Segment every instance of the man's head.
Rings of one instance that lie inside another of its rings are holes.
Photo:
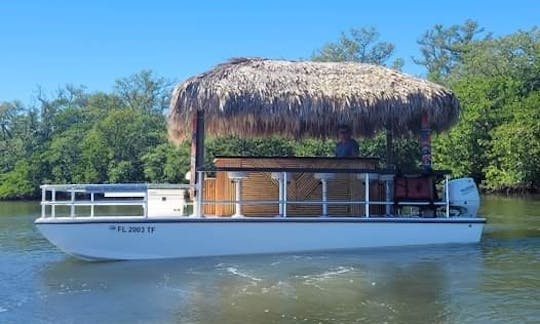
[[[350,138],[351,137],[351,133],[350,128],[348,125],[344,124],[340,125],[339,125],[338,129],[339,139],[342,140],[346,140]]]

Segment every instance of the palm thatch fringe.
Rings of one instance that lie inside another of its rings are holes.
[[[208,132],[217,135],[262,136],[276,134],[294,138],[305,137],[334,137],[339,124],[349,124],[355,136],[370,136],[377,130],[392,127],[394,134],[418,133],[423,112],[429,115],[431,128],[435,131],[441,131],[451,126],[457,119],[459,112],[459,103],[452,92],[439,85],[380,66],[351,62],[323,62],[272,60],[260,58],[237,58],[217,66],[213,69],[191,78],[175,87],[171,100],[169,119],[169,134],[172,140],[179,141],[189,138],[191,134],[192,113],[196,110],[205,110],[206,128]]]

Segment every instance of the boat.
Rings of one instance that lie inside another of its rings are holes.
[[[431,128],[444,131],[454,123],[459,113],[459,104],[452,92],[440,86],[382,67],[359,63],[305,62],[241,58],[219,65],[215,69],[186,80],[173,91],[169,121],[169,135],[174,142],[191,139],[192,154],[189,184],[177,185],[142,184],[42,184],[41,216],[34,222],[40,232],[62,251],[84,260],[131,260],[317,251],[439,244],[467,244],[479,242],[486,219],[478,216],[480,196],[473,178],[451,178],[448,171],[431,170]],[[203,166],[205,129],[217,135],[258,136],[277,134],[294,138],[305,136],[326,137],[342,120],[347,120],[354,135],[368,135],[379,129],[386,132],[386,163],[370,157],[331,158],[327,157],[253,157],[238,156],[216,157],[213,167]],[[420,134],[422,168],[403,172],[393,164],[392,136]]]
[[[184,197],[189,186],[134,184],[43,185],[42,215],[35,222],[38,229],[49,241],[66,253],[85,260],[132,260],[274,253],[281,253],[436,244],[478,243],[486,220],[476,216],[480,201],[476,186],[471,178],[444,179],[444,198],[439,201],[428,201],[415,198],[411,201],[399,200],[372,200],[373,180],[395,182],[402,178],[395,175],[376,171],[335,169],[314,175],[324,182],[332,181],[333,176],[349,172],[356,172],[358,184],[371,182],[364,194],[366,198],[359,201],[330,201],[323,196],[320,201],[288,201],[286,176],[301,170],[280,169],[262,170],[240,170],[233,171],[224,171],[238,184],[251,173],[269,172],[279,176],[278,181],[282,191],[276,201],[244,200],[237,196],[235,200],[207,202],[201,198],[192,209]],[[278,214],[264,217],[242,215],[242,206],[277,206]],[[95,209],[109,207],[138,206],[140,215],[98,215]],[[214,204],[235,205],[234,213],[228,217],[205,215],[203,206]],[[296,204],[317,205],[323,212],[318,216],[288,215],[287,211]],[[363,215],[328,215],[330,206],[358,206]],[[386,214],[385,210],[409,208],[408,212],[397,214]],[[382,210],[382,214],[372,214],[373,209]],[[412,181],[411,189],[417,184]]]

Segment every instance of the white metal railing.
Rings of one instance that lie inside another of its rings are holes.
[[[76,208],[84,206],[90,207],[89,217],[95,217],[95,207],[100,206],[140,206],[142,209],[142,217],[148,218],[148,189],[187,189],[191,186],[181,184],[177,185],[169,184],[59,184],[52,185],[48,184],[40,187],[42,192],[41,207],[41,217],[44,218],[48,217],[57,218],[56,207],[61,206],[65,206],[69,207],[69,217],[73,218],[77,217]],[[126,199],[107,199],[107,193],[122,193],[121,197]],[[70,199],[58,200],[58,193],[63,193],[64,196]],[[96,194],[102,195],[101,199],[96,199]],[[47,214],[47,207],[50,207],[50,214]],[[82,196],[84,199],[77,199],[77,195]],[[191,203],[185,203],[187,206]],[[50,199],[46,198],[50,195]]]
[[[193,217],[204,217],[203,212],[203,205],[210,204],[216,205],[235,204],[235,215],[241,214],[238,208],[244,205],[278,204],[279,216],[283,217],[287,217],[287,206],[295,204],[312,205],[322,205],[322,216],[327,216],[327,207],[330,205],[364,205],[365,209],[365,213],[364,217],[370,218],[370,206],[374,205],[393,206],[418,206],[416,207],[430,206],[445,207],[445,217],[450,217],[449,209],[450,205],[448,189],[449,177],[445,175],[444,188],[445,196],[443,201],[401,201],[395,202],[391,198],[389,181],[385,181],[385,201],[370,201],[370,175],[379,175],[376,171],[370,172],[362,172],[364,183],[369,185],[364,185],[365,191],[365,199],[361,201],[347,200],[342,201],[328,200],[325,195],[326,184],[325,181],[321,181],[323,194],[322,201],[312,200],[293,201],[287,199],[287,194],[288,172],[283,170],[281,177],[277,177],[279,191],[278,196],[278,200],[242,200],[239,194],[239,190],[235,189],[236,196],[234,200],[203,200],[203,188],[202,184],[205,172],[213,172],[211,171],[197,171],[199,181],[196,185],[197,191],[197,197],[193,212]],[[241,180],[234,182],[236,187],[241,185]],[[258,171],[262,173],[268,171]],[[390,209],[386,209],[387,213]]]
[[[368,218],[372,216],[370,210],[370,206],[385,206],[386,215],[392,206],[411,206],[422,207],[426,206],[445,207],[445,217],[450,217],[449,188],[449,179],[447,175],[444,184],[445,199],[441,201],[393,201],[391,193],[392,184],[387,183],[391,180],[384,180],[384,200],[370,200],[370,178],[379,179],[377,172],[362,172],[359,179],[364,181],[364,200],[328,200],[324,191],[322,200],[287,200],[289,171],[283,171],[278,179],[279,192],[277,200],[241,200],[240,191],[235,190],[236,196],[234,200],[203,200],[204,185],[204,174],[211,171],[197,171],[199,181],[195,184],[196,196],[193,202],[186,202],[185,205],[193,205],[193,211],[191,217],[203,217],[204,205],[220,205],[235,204],[235,215],[241,215],[239,208],[245,205],[254,205],[277,204],[280,217],[287,217],[287,205],[321,205],[323,211],[321,216],[328,216],[328,206],[335,205],[364,205],[364,217]],[[142,217],[148,218],[148,189],[193,189],[191,185],[171,185],[167,184],[161,185],[137,184],[69,184],[65,185],[42,185],[41,214],[43,218],[48,217],[56,218],[56,206],[69,206],[69,217],[73,218],[77,217],[76,207],[89,206],[90,210],[89,217],[95,217],[95,206],[140,206],[142,210]],[[128,199],[105,199],[101,196],[109,192],[127,192],[133,195],[120,195]],[[58,200],[57,193],[64,193],[63,196],[69,199]],[[241,186],[241,180],[235,181],[235,186]],[[50,207],[50,214],[47,214],[47,207]],[[96,194],[99,194],[101,199],[96,199]]]

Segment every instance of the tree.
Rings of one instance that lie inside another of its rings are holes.
[[[473,177],[479,182],[485,180],[485,169],[494,162],[488,155],[495,141],[493,137],[493,130],[512,119],[513,112],[509,105],[513,102],[522,100],[519,95],[520,85],[512,78],[504,76],[495,77],[477,76],[466,77],[452,83],[452,87],[459,99],[462,106],[461,116],[458,124],[446,133],[434,138],[434,158],[442,167],[451,169],[457,175],[463,176],[468,175]]]
[[[447,79],[449,86],[454,90],[460,101],[462,108],[460,121],[451,131],[434,138],[434,159],[440,166],[451,169],[456,175],[471,175],[489,190],[512,190],[518,188],[533,190],[539,186],[537,162],[540,143],[540,137],[536,125],[540,124],[540,117],[538,113],[540,82],[540,33],[536,27],[529,32],[519,31],[513,34],[496,38],[471,41],[466,52],[462,53],[459,61],[452,69]]]
[[[108,175],[108,167],[110,159],[106,141],[101,132],[94,128],[84,135],[85,136],[81,144],[81,168],[82,172],[80,174],[83,183],[105,183],[109,182]]]
[[[165,119],[163,115],[156,115],[125,108],[110,111],[104,118],[93,125],[82,141],[82,164],[86,180],[96,182],[137,182],[144,181],[143,156],[154,148],[166,141]]]
[[[505,108],[513,112],[510,120],[493,129],[490,133],[493,139],[491,147],[486,153],[490,162],[484,169],[486,176],[485,187],[491,190],[524,190],[533,191],[540,187],[540,111],[538,107],[540,103],[540,92],[531,94],[519,101],[510,102]]]
[[[12,137],[12,132],[15,125],[15,121],[17,116],[23,109],[22,103],[17,101],[12,102],[0,102],[0,132],[1,136],[4,141]]]
[[[163,143],[153,148],[141,158],[144,164],[144,173],[146,181],[153,183],[181,183],[185,181],[185,175],[189,168],[190,164],[190,151],[187,144],[176,146],[170,143]]]
[[[35,159],[24,159],[17,162],[13,170],[0,174],[0,199],[20,199],[34,197],[36,196],[39,190],[40,180],[40,175],[38,163]]]
[[[348,33],[341,33],[340,39],[336,42],[330,42],[326,44],[312,55],[312,60],[317,61],[350,61],[385,65],[392,56],[394,52],[395,46],[391,43],[382,41],[378,41],[379,34],[374,27],[363,27],[361,28],[353,28]],[[403,65],[403,59],[396,59],[390,65],[399,70]]]
[[[303,156],[316,156],[325,157],[334,156],[335,145],[335,141],[331,140],[327,140],[307,138],[308,139],[303,139],[294,143],[294,155],[302,157]]]
[[[206,150],[205,165],[212,165],[213,159],[217,156],[294,156],[294,147],[292,141],[280,137],[260,138],[243,138],[236,136],[229,136],[231,137],[219,138],[210,138],[206,143]]]
[[[469,51],[472,44],[482,36],[485,41],[491,39],[491,34],[485,34],[484,29],[480,27],[476,21],[468,19],[461,25],[453,25],[447,28],[440,24],[435,25],[433,28],[425,32],[417,42],[420,47],[422,58],[412,58],[414,63],[424,66],[427,70],[429,80],[444,84],[457,65],[461,63],[463,55]]]
[[[171,82],[157,76],[150,71],[143,71],[130,77],[118,80],[114,92],[89,94],[84,87],[65,86],[49,96],[39,87],[36,94],[36,106],[26,109],[18,102],[0,103],[0,195],[0,199],[30,198],[39,194],[39,185],[43,183],[82,183],[138,182],[147,180],[181,182],[189,163],[186,147],[174,148],[166,142],[166,122],[163,110],[167,107]],[[159,166],[159,158],[153,158],[163,152],[164,164]]]
[[[521,84],[522,89],[520,94],[525,95],[532,91],[540,89],[540,30],[536,27],[528,31],[521,31],[505,36],[497,38],[492,38],[474,42],[474,46],[469,46],[469,50],[462,55],[462,63],[456,69],[453,74],[455,79],[476,75],[495,78],[510,78]]]
[[[50,140],[56,133],[60,133],[64,131],[74,123],[79,122],[80,116],[77,115],[81,108],[86,106],[88,101],[88,95],[84,87],[76,87],[72,85],[68,85],[57,90],[55,95],[50,99],[44,92],[42,88],[38,87],[36,97],[37,101],[40,103],[39,108],[40,129],[38,135],[39,141],[43,143]]]
[[[76,183],[81,182],[84,178],[80,176],[81,154],[81,146],[80,144],[84,134],[80,125],[76,124],[73,127],[61,134],[53,138],[50,145],[47,149],[45,156],[46,157],[43,162],[49,164],[51,171],[50,180],[54,183]]]
[[[168,107],[173,81],[161,77],[157,77],[149,70],[144,70],[129,77],[117,80],[115,86],[115,91],[118,95],[121,101],[123,106],[139,111],[158,113],[163,113]]]

